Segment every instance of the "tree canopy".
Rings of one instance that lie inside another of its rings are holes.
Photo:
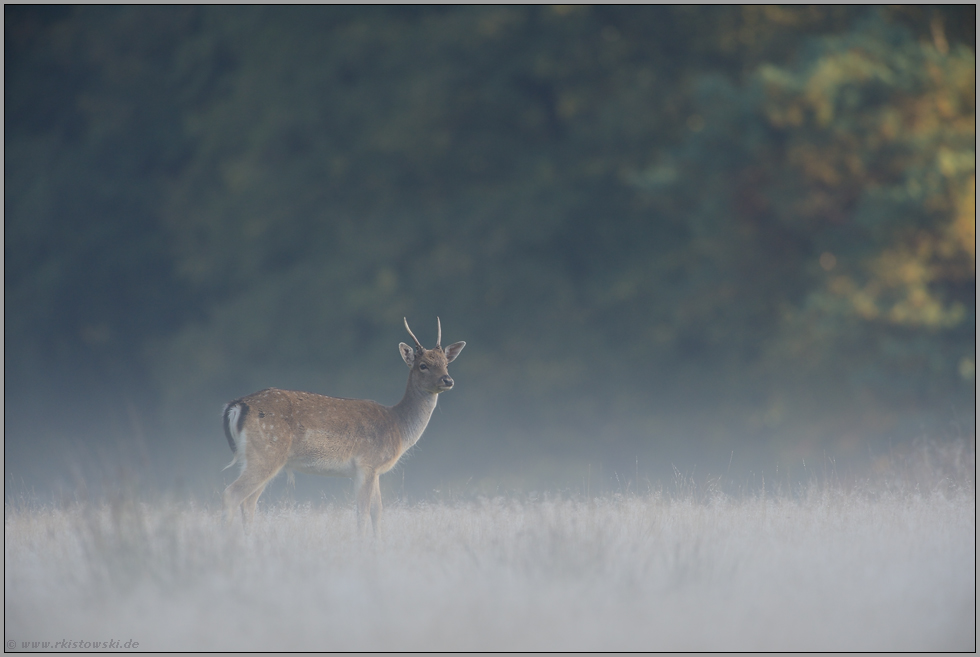
[[[191,446],[215,426],[213,409],[228,399],[272,385],[394,402],[402,388],[394,351],[406,315],[421,338],[441,315],[447,337],[471,345],[456,367],[456,427],[480,426],[504,445],[535,430],[542,445],[586,444],[600,433],[626,452],[684,436],[705,448],[754,441],[791,454],[858,449],[862,440],[905,439],[975,413],[975,8],[755,7],[5,7],[5,417],[7,444],[26,444],[39,425],[63,432],[50,408],[69,408],[94,431],[108,422],[129,432],[133,416]]]

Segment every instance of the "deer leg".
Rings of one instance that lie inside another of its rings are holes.
[[[267,484],[278,472],[281,466],[270,473],[246,468],[236,480],[226,488],[223,496],[225,520],[226,524],[232,524],[235,509],[241,507],[244,527],[246,527],[254,516],[255,506],[259,497]]]
[[[356,478],[357,516],[358,532],[362,535],[364,523],[369,515],[376,532],[377,524],[377,517],[380,513],[380,494],[378,486],[379,473],[372,471],[358,471]],[[377,494],[377,501],[374,500]]]
[[[254,492],[245,499],[241,504],[241,509],[243,521],[243,526],[248,527],[254,519],[258,499],[260,497],[268,483],[268,480]]]
[[[371,486],[370,507],[370,511],[372,523],[372,527],[375,535],[377,535],[383,508],[380,491],[379,478],[379,473],[375,473],[373,479]]]

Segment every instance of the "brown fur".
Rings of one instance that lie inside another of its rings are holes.
[[[369,513],[376,532],[382,509],[378,476],[393,467],[405,451],[418,441],[436,405],[437,395],[450,389],[454,384],[446,369],[466,344],[462,341],[443,349],[438,343],[432,350],[423,349],[412,334],[416,347],[400,343],[399,349],[410,371],[405,394],[398,404],[388,407],[373,401],[330,397],[312,393],[269,388],[236,400],[226,406],[223,418],[226,436],[235,454],[233,461],[242,463],[241,475],[224,491],[224,504],[227,520],[231,520],[235,508],[240,506],[245,527],[253,520],[257,502],[268,483],[284,468],[315,474],[353,477],[355,481],[359,528]]]

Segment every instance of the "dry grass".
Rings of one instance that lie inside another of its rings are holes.
[[[262,512],[250,537],[221,527],[217,511],[186,504],[113,503],[40,508],[7,505],[5,517],[5,638],[21,649],[23,641],[139,641],[140,650],[975,650],[975,474],[959,481],[930,486],[887,483],[850,489],[824,485],[785,497],[665,494],[607,496],[600,499],[498,499],[388,507],[379,539],[357,539],[352,510],[335,506],[283,506]]]

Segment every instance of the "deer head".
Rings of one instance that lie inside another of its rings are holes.
[[[407,322],[407,318],[404,318],[405,327],[415,344],[414,348],[405,343],[399,343],[399,349],[402,357],[407,366],[411,369],[409,385],[430,393],[437,394],[451,389],[455,383],[448,373],[448,365],[459,355],[466,343],[462,341],[453,344],[445,348],[441,347],[441,322],[437,316],[437,340],[434,349],[425,349],[411,330]]]

